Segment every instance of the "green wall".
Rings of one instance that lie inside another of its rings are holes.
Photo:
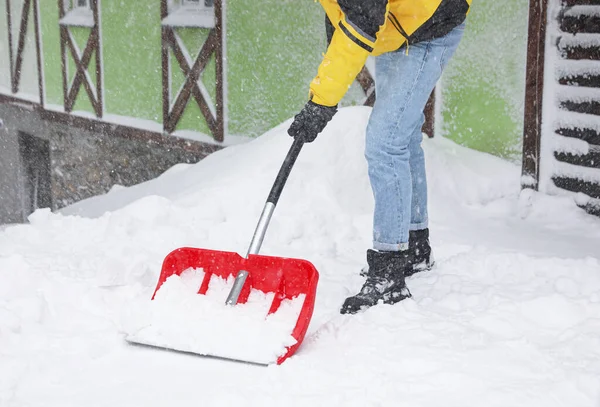
[[[160,1],[146,1],[141,8],[140,3],[131,1],[101,0],[101,18],[105,113],[151,120],[162,124],[162,97]],[[62,80],[57,0],[40,1],[42,22],[47,103],[63,106]],[[189,104],[177,129],[190,129],[208,133],[203,116],[195,103]],[[208,33],[206,29],[177,29],[191,56],[195,58]],[[215,98],[215,72],[214,57],[204,73],[206,86],[214,102]],[[83,53],[90,30],[86,28],[71,27],[71,30],[79,48]],[[176,61],[172,58],[173,77],[171,94],[175,95],[183,82],[183,76]],[[83,87],[79,92],[74,110],[94,112]],[[69,64],[70,82],[74,76],[75,68],[69,53]],[[95,81],[95,64],[93,59],[88,71]]]
[[[63,105],[62,81],[60,51],[60,38],[58,26],[58,12],[57,1],[40,1],[39,3],[41,18],[43,54],[44,56],[44,74],[45,84],[46,104]]]
[[[227,70],[228,130],[231,135],[257,136],[296,114],[307,99],[309,82],[314,76],[325,49],[324,14],[320,4],[312,0],[228,0],[226,7]],[[474,0],[464,38],[442,79],[442,134],[466,146],[506,157],[519,155],[522,125],[528,0]],[[102,20],[105,99],[106,113],[139,118],[162,123],[162,97],[160,0],[150,0],[142,3],[120,0],[102,0]],[[42,20],[47,103],[63,105],[57,0],[40,1]],[[196,104],[192,100],[177,128],[208,132],[204,120]],[[177,29],[191,55],[195,57],[207,34],[207,30]],[[215,64],[212,60],[204,74],[206,87],[215,100]],[[172,57],[172,94],[176,93],[184,81],[176,61]],[[362,99],[362,91],[355,84],[342,104],[355,104]],[[82,88],[75,109],[91,112],[91,106]],[[89,29],[79,28],[73,30],[80,49],[84,48]],[[71,61],[70,70],[72,77],[75,70]]]
[[[230,133],[255,136],[260,134],[297,113],[306,100],[308,85],[315,74],[325,48],[324,17],[320,4],[310,0],[299,0],[292,3],[279,0],[265,0],[259,1],[237,0],[228,2],[228,56]],[[528,8],[528,0],[474,0],[462,43],[448,67],[440,84],[442,91],[442,126],[439,133],[471,148],[509,158],[520,156],[522,132]],[[363,99],[362,92],[355,83],[341,105],[352,105]]]
[[[316,74],[317,68],[326,46],[324,30],[324,13],[319,3],[312,0],[296,0],[292,1],[272,0],[229,0],[227,4],[227,20],[229,128],[230,134],[257,136],[292,116],[301,108],[308,98],[309,83]]]
[[[160,14],[160,5],[158,1],[128,1],[102,0],[102,26],[105,97],[106,113],[110,113],[152,120],[162,123],[161,37]]]
[[[522,132],[528,16],[528,0],[474,0],[471,12],[468,17],[465,35],[442,80],[442,109],[443,119],[442,134],[468,147],[508,158],[516,158],[520,155]]]

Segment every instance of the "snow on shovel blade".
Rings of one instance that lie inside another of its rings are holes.
[[[246,259],[236,253],[193,248],[181,248],[172,252],[165,258],[160,277],[149,308],[141,318],[136,327],[127,334],[126,341],[185,352],[262,364],[281,363],[296,351],[304,338],[313,312],[318,276],[318,272],[310,262],[303,260],[250,254]],[[224,304],[237,273],[243,269],[249,273],[235,307]]]

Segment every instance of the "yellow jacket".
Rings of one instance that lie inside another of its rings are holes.
[[[326,53],[310,86],[311,101],[326,106],[334,106],[338,104],[364,65],[369,55],[377,55],[397,50],[405,44],[410,44],[441,37],[463,22],[469,10],[472,0],[320,0],[329,20],[335,29]]]

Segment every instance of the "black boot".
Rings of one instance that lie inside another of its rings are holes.
[[[429,229],[422,229],[422,230],[409,231],[409,260],[410,266],[405,274],[408,277],[418,272],[431,270],[435,262],[432,253],[431,247],[429,241]]]
[[[409,238],[408,261],[410,266],[406,269],[405,274],[406,277],[411,276],[418,272],[431,270],[435,263],[429,241],[429,229],[425,229],[421,230],[409,231]],[[367,265],[361,270],[360,275],[363,276],[368,276],[369,266]]]
[[[349,313],[352,314],[378,304],[380,301],[386,304],[393,304],[411,296],[410,292],[406,286],[404,275],[409,266],[408,259],[408,251],[398,252],[380,252],[373,250],[367,250],[367,260],[369,267],[366,281],[358,294],[346,299],[340,311],[343,314]]]

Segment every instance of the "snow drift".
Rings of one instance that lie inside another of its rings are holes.
[[[414,297],[394,306],[379,306],[352,317],[337,313],[344,298],[358,290],[363,280],[358,274],[371,240],[372,199],[363,154],[365,129],[369,108],[343,108],[316,142],[304,147],[276,210],[261,253],[306,259],[314,263],[321,275],[314,318],[302,348],[283,365],[266,368],[128,346],[122,335],[128,306],[150,299],[164,256],[176,247],[187,246],[245,252],[272,182],[292,140],[285,134],[289,121],[250,143],[229,147],[192,166],[177,166],[157,179],[131,188],[116,188],[105,196],[89,199],[55,215],[44,209],[32,214],[29,225],[12,226],[0,232],[0,405],[4,406],[211,405],[310,405],[519,406],[586,406],[600,405],[600,221],[573,206],[571,199],[530,194],[519,196],[519,167],[494,157],[466,149],[442,138],[424,141],[430,186],[430,223],[438,267],[407,280]]]

